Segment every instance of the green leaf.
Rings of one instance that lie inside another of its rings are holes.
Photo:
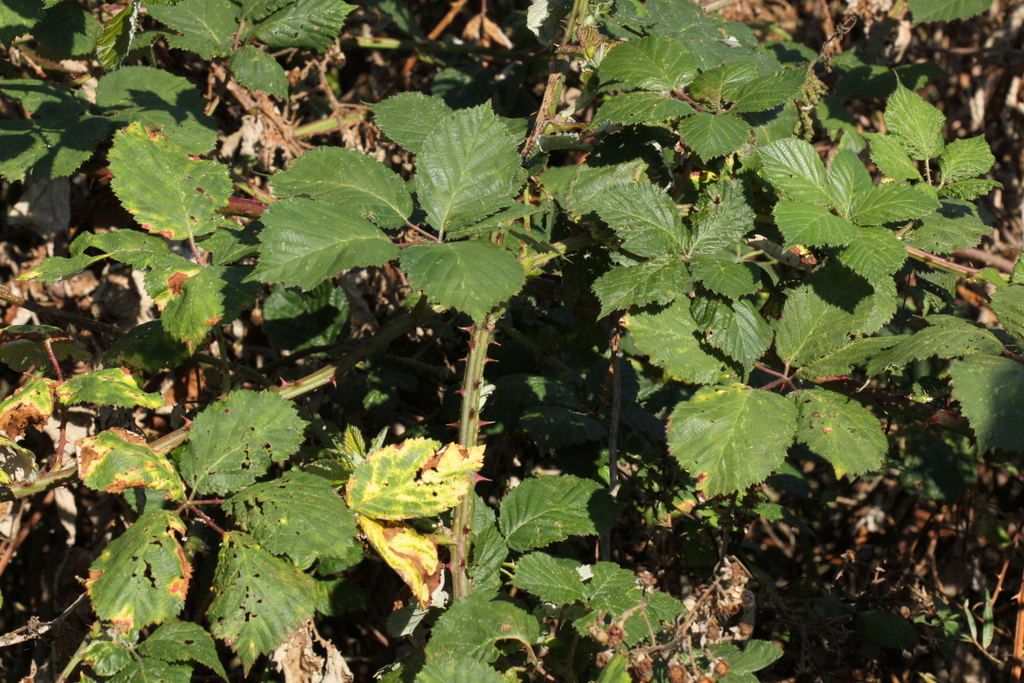
[[[437,659],[426,664],[416,676],[415,683],[507,683],[507,679],[503,678],[492,668],[485,663],[477,661],[462,659],[457,660],[449,659]]]
[[[102,26],[95,17],[72,0],[65,0],[47,8],[41,21],[33,28],[32,32],[37,41],[37,48],[41,55],[51,58],[63,59],[91,55],[102,32]],[[11,3],[6,1],[5,6],[9,8]]]
[[[138,406],[154,409],[162,407],[165,403],[159,392],[148,393],[141,390],[137,381],[128,370],[121,368],[93,371],[75,375],[57,388],[57,395],[67,406],[82,403],[91,403],[120,406],[126,408]]]
[[[971,178],[988,173],[994,164],[995,159],[984,136],[955,140],[943,149],[939,161],[942,183],[948,184]]]
[[[166,332],[161,321],[155,320],[135,327],[109,347],[102,357],[103,363],[124,366],[134,371],[156,372],[167,367],[176,366],[189,357],[188,350],[186,346]]]
[[[698,327],[691,314],[689,301],[684,299],[677,301],[663,311],[653,314],[642,313],[628,316],[626,324],[638,348],[649,356],[652,362],[665,368],[669,373],[694,383],[708,383],[714,381],[722,371],[722,361],[705,351],[696,335]]]
[[[978,244],[982,236],[991,232],[991,228],[984,224],[978,214],[976,207],[967,202],[954,199],[943,199],[938,210],[923,217],[919,225],[909,236],[910,243],[922,250],[938,254],[948,254],[960,248],[971,248]]]
[[[617,506],[597,482],[569,475],[530,478],[511,490],[500,502],[499,527],[511,549],[520,552],[543,547],[572,535],[586,536],[599,534],[601,529],[614,521]]]
[[[1017,284],[1000,288],[992,294],[991,307],[998,317],[999,321],[1006,330],[1018,338],[1024,340],[1024,286]]]
[[[192,679],[192,667],[187,665],[177,665],[166,662],[160,659],[148,658],[143,658],[133,661],[115,675],[107,679],[107,683],[189,683]]]
[[[586,587],[588,592],[587,603],[593,609],[608,612],[616,616],[637,605],[642,594],[637,583],[636,576],[631,571],[611,562],[598,562],[592,568],[593,575]]]
[[[96,56],[102,67],[108,71],[119,67],[130,48],[137,26],[137,22],[140,5],[134,2],[130,2],[105,24],[96,43]]]
[[[576,167],[575,175],[566,193],[565,202],[570,212],[578,216],[590,213],[594,210],[591,205],[595,198],[600,197],[610,186],[627,183],[647,183],[646,169],[648,165],[641,159],[635,159],[626,163],[594,167],[583,164]]]
[[[83,661],[91,666],[94,672],[102,676],[110,676],[123,669],[133,660],[130,650],[121,643],[92,641],[85,650]]]
[[[517,238],[531,244],[544,244],[533,237],[518,230],[524,226],[519,223],[520,219],[539,213],[545,210],[540,206],[533,206],[526,204],[515,202],[474,224],[466,227],[452,228],[447,232],[447,236],[450,240],[473,236],[499,230],[514,230],[513,235],[521,235]]]
[[[229,64],[230,70],[239,83],[250,90],[256,91],[260,90],[279,98],[287,99],[289,87],[286,74],[281,66],[274,57],[254,45],[246,45],[232,55]]]
[[[715,157],[727,155],[740,149],[746,144],[749,131],[748,124],[735,115],[726,113],[716,114],[705,112],[699,112],[681,120],[678,126],[678,133],[688,146],[692,149],[705,161]]]
[[[890,135],[895,135],[911,158],[921,160],[927,160],[938,156],[945,149],[941,133],[946,120],[945,116],[936,108],[927,102],[920,96],[904,87],[899,86],[888,100],[884,116],[885,123]]]
[[[50,364],[50,354],[44,343],[49,340],[53,354],[59,359],[70,359],[92,362],[91,354],[65,336],[60,328],[42,325],[16,325],[0,329],[0,361],[6,363],[17,372],[26,372],[31,365],[45,366]]]
[[[1000,354],[1004,346],[992,333],[965,320],[945,315],[930,315],[925,320],[931,325],[904,338],[891,348],[878,354],[868,366],[868,372],[872,375],[889,368],[901,368],[913,361],[935,357],[946,359],[980,354],[995,355]]]
[[[5,0],[0,6],[0,43],[7,47],[16,39],[30,32],[39,20],[43,18],[44,3],[39,0]]]
[[[181,35],[168,35],[166,39],[170,47],[194,52],[206,60],[230,54],[239,24],[240,8],[229,0],[182,0],[174,4],[147,4],[147,11],[156,19]]]
[[[296,0],[258,23],[253,30],[252,37],[273,49],[293,47],[320,52],[326,50],[340,33],[346,17],[355,7],[340,0]]]
[[[213,639],[202,627],[195,623],[183,621],[172,621],[161,625],[137,648],[140,654],[169,662],[196,662],[209,668],[227,681],[227,674],[218,656]]]
[[[790,367],[798,367],[819,359],[841,347],[846,343],[852,320],[851,314],[827,302],[815,293],[812,287],[804,286],[792,291],[786,299],[781,319],[776,323],[776,349],[782,360]]]
[[[583,565],[573,560],[557,558],[543,552],[532,552],[521,557],[516,563],[516,570],[511,584],[536,596],[544,601],[559,605],[565,605],[585,601],[586,597],[580,573],[576,571]]]
[[[402,251],[401,263],[413,290],[422,290],[432,302],[467,313],[476,321],[481,321],[492,308],[518,293],[525,282],[525,270],[512,253],[496,245],[481,241],[465,241],[453,243],[425,243],[412,246]]]
[[[143,437],[119,428],[111,428],[96,435],[80,439],[77,443],[81,453],[78,462],[79,476],[88,487],[110,493],[120,493],[129,488],[144,488],[165,491],[165,499],[179,501],[184,498],[184,490],[181,478],[165,455],[152,450]]]
[[[832,199],[838,211],[841,216],[848,217],[853,206],[859,196],[871,192],[873,188],[871,177],[858,156],[852,151],[848,149],[840,149],[833,157],[828,167],[829,188]]]
[[[536,644],[540,638],[540,624],[536,617],[530,614],[505,597],[486,593],[476,593],[470,596],[457,599],[438,619],[426,648],[427,661],[458,661],[473,660],[481,662],[492,662],[501,654],[496,644],[503,640],[515,640],[528,645]]]
[[[512,196],[518,191],[525,179],[517,149],[518,141],[508,130],[504,123],[485,104],[473,108],[460,110],[448,117],[442,118],[424,140],[417,158],[416,182],[420,203],[427,212],[430,225],[439,231],[474,223],[511,203]]]
[[[853,623],[858,632],[871,642],[879,646],[904,650],[914,650],[921,639],[909,621],[895,614],[879,610],[874,610],[865,612],[857,612],[854,616]]]
[[[165,329],[175,338],[185,343],[190,350],[195,350],[215,325],[231,323],[243,309],[251,308],[260,289],[258,284],[244,281],[251,272],[252,268],[235,266],[195,266],[190,272],[174,269],[153,271],[146,279],[147,289],[159,305],[163,307],[161,321]]]
[[[357,535],[354,515],[329,482],[321,477],[294,470],[273,481],[254,485],[230,498],[225,504],[225,510],[234,517],[241,528],[252,535],[263,548],[276,555],[285,556],[301,569],[308,569],[319,557],[343,557],[347,555]]]
[[[69,91],[37,79],[10,79],[0,81],[0,90],[6,97],[18,100],[27,115],[33,118],[53,119],[78,117],[85,113],[82,104]],[[83,11],[72,2],[71,4],[79,11]],[[66,3],[62,3],[57,9],[63,7]]]
[[[172,239],[183,240],[212,233],[223,218],[216,211],[226,205],[233,189],[227,167],[217,162],[195,160],[179,145],[151,129],[144,129],[137,121],[118,133],[109,156],[110,170],[115,176],[111,184],[121,202],[146,231]]]
[[[749,82],[758,78],[759,72],[755,64],[748,61],[737,61],[704,71],[695,78],[689,89],[691,97],[708,104],[716,111],[721,110],[723,103],[727,104],[735,102],[742,87]]]
[[[984,179],[968,179],[942,187],[938,190],[942,195],[967,201],[971,201],[991,192],[992,189],[1004,187],[1000,182]]]
[[[992,5],[991,0],[909,0],[909,5],[916,23],[931,21],[950,21],[956,19],[966,19],[985,11]]]
[[[251,484],[266,472],[272,462],[286,460],[297,451],[302,442],[305,423],[291,402],[273,393],[239,391],[211,404],[198,415],[190,428],[190,440],[178,458],[180,471],[186,482],[199,494],[222,494],[235,492]]]
[[[838,245],[850,244],[858,235],[858,229],[850,222],[833,214],[826,208],[818,204],[780,199],[773,211],[778,228],[786,238],[786,246],[804,245],[809,246]]]
[[[493,520],[493,514],[482,499],[478,498],[474,510],[484,508],[491,516],[491,521],[482,527],[474,523],[470,563],[468,574],[472,582],[474,592],[489,591],[497,591],[501,583],[501,568],[508,558],[509,550],[504,539]]]
[[[204,154],[213,149],[217,140],[217,123],[204,112],[206,101],[188,80],[155,67],[128,66],[108,74],[100,79],[95,91],[97,107],[121,126],[138,121],[142,126],[159,127],[161,133],[183,147],[188,154]]]
[[[294,161],[288,169],[273,176],[271,182],[277,197],[305,196],[315,200],[322,200],[343,206],[349,211],[354,211],[383,228],[400,228],[413,211],[412,200],[401,178],[383,164],[368,156],[354,150],[328,147],[321,147],[306,153]]]
[[[275,346],[293,352],[307,348],[341,343],[344,338],[343,331],[347,328],[349,320],[349,304],[343,289],[328,281],[303,294],[297,290],[278,287],[263,301],[264,332]]]
[[[837,476],[856,475],[876,469],[882,464],[888,449],[888,442],[877,417],[852,399],[827,390],[814,389],[792,392],[787,396],[797,407],[799,413],[796,440],[805,443],[813,451],[828,460],[834,466]]]
[[[694,109],[687,103],[655,92],[638,91],[629,93],[618,94],[607,99],[598,110],[592,122],[595,126],[607,123],[616,123],[624,125],[665,121],[669,119],[685,117],[693,113]]]
[[[848,374],[855,365],[861,365],[880,351],[895,345],[902,338],[898,336],[890,337],[877,337],[857,339],[834,350],[824,354],[806,365],[798,371],[798,376],[802,378],[814,378],[818,377],[844,375]]]
[[[375,123],[389,138],[414,154],[419,154],[427,137],[440,121],[453,115],[454,111],[439,97],[431,97],[419,92],[403,92],[389,98],[373,106]]]
[[[538,445],[543,451],[603,439],[607,434],[605,428],[594,419],[581,413],[559,406],[537,406],[521,414],[519,425]]]
[[[701,198],[691,218],[694,233],[690,237],[688,248],[694,254],[712,254],[731,247],[753,229],[755,214],[748,202],[741,184],[733,180],[723,180],[709,187]]]
[[[779,395],[753,389],[737,383],[727,387],[705,387],[687,401],[678,404],[671,414],[668,431],[669,452],[698,479],[698,487],[710,496],[733,493],[764,480],[784,462],[787,449],[795,438],[797,410],[794,405]]]
[[[176,535],[183,535],[187,528],[173,512],[153,510],[144,513],[123,535],[111,542],[92,565],[85,585],[98,618],[112,623],[123,632],[174,619],[184,605],[191,571]]]
[[[686,238],[675,203],[662,189],[647,183],[614,184],[592,199],[591,206],[612,229],[623,238],[625,249],[639,256],[656,258],[682,253]]]
[[[790,68],[767,76],[763,76],[746,83],[739,88],[735,95],[736,103],[730,111],[737,113],[745,113],[758,112],[773,108],[798,97],[807,78],[807,70],[803,68]]]
[[[783,656],[783,651],[781,647],[769,641],[753,640],[748,642],[742,652],[728,658],[731,674],[752,674],[768,666]]]
[[[910,180],[920,180],[921,176],[916,166],[909,156],[903,146],[894,136],[880,133],[868,133],[864,135],[869,139],[871,147],[871,158],[880,170],[887,176],[897,181]]]
[[[979,452],[986,450],[993,444],[999,448],[1016,453],[1024,452],[1024,421],[1020,420],[1021,408],[1024,404],[1024,366],[1010,359],[989,355],[976,355],[953,362],[950,367],[954,397],[960,402],[962,409],[977,437]]]
[[[398,249],[381,230],[343,204],[299,198],[291,198],[274,202],[261,217],[266,226],[260,235],[261,247],[260,262],[251,276],[261,281],[299,287],[306,292],[325,280],[348,268],[381,265],[398,256]]]
[[[603,82],[619,81],[640,89],[656,91],[669,91],[684,87],[692,81],[697,74],[698,62],[682,42],[665,36],[650,36],[615,45],[601,62],[600,73]]]
[[[77,275],[94,263],[107,258],[113,258],[138,269],[150,268],[171,254],[166,242],[159,237],[132,230],[124,229],[99,234],[84,233],[75,238],[69,248],[71,258],[52,257],[45,260],[32,270],[22,272],[19,278],[26,281],[36,279],[49,283],[57,282]],[[106,252],[98,255],[89,255],[84,252],[90,248],[95,248]]]
[[[272,555],[261,548],[248,535],[232,532],[225,535],[219,554],[213,584],[213,600],[209,606],[208,616],[211,634],[228,643],[241,660],[246,674],[259,656],[270,652],[314,613],[317,595],[315,581],[293,565]]]
[[[453,443],[442,447],[439,442],[423,438],[415,438],[371,452],[353,471],[346,488],[346,500],[350,508],[361,515],[378,520],[401,520],[438,515],[454,507],[470,489],[472,474],[481,468],[483,461],[483,447],[463,448]]]
[[[824,206],[830,203],[827,187],[825,168],[815,149],[806,141],[794,138],[783,138],[759,149],[763,165],[762,174],[778,189],[791,199]]]
[[[902,266],[907,257],[906,246],[892,231],[881,227],[863,227],[858,229],[856,238],[840,253],[839,258],[844,264],[863,277],[874,286],[888,278]]]
[[[599,317],[603,317],[616,310],[625,310],[635,305],[643,306],[653,302],[664,304],[670,303],[684,292],[689,287],[689,278],[684,263],[678,259],[665,258],[651,260],[636,265],[614,268],[597,279],[591,287],[602,303]]]
[[[876,225],[889,222],[920,218],[939,208],[938,200],[920,185],[898,185],[890,183],[883,183],[874,187],[870,192],[860,195],[853,205],[853,219],[863,225]]]
[[[712,346],[721,350],[744,366],[748,370],[770,345],[772,340],[772,330],[749,300],[742,299],[731,302],[709,298],[698,297],[692,301],[691,310],[695,321],[704,330],[707,342]]]
[[[87,116],[74,119],[0,120],[0,175],[11,181],[40,181],[72,174],[95,153],[96,146],[114,130],[115,125],[106,118]]]

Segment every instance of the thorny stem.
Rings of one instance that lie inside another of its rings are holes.
[[[179,509],[187,509],[196,515],[202,522],[222,536],[226,536],[226,532],[222,529],[208,516],[204,513],[191,501],[184,501]]]
[[[483,375],[484,367],[488,360],[487,351],[494,337],[495,321],[504,311],[498,310],[484,317],[483,321],[472,326],[462,390],[463,398],[459,430],[459,444],[467,449],[477,445],[480,422],[479,412],[482,404]],[[472,486],[455,510],[451,527],[455,542],[452,548],[451,572],[453,579],[453,595],[455,599],[468,596],[472,593],[472,586],[467,572],[470,546],[474,500]]]

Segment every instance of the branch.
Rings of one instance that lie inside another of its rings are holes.
[[[93,320],[80,315],[28,300],[15,294],[3,286],[0,286],[0,299],[33,312],[42,317],[58,322],[72,324],[98,332],[120,337],[126,333],[122,330],[112,325]]]

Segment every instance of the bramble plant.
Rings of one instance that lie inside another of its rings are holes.
[[[780,644],[752,636],[750,567],[736,557],[743,518],[789,514],[760,487],[775,474],[802,480],[797,458],[823,459],[843,478],[900,466],[890,444],[931,428],[975,439],[978,452],[1024,453],[1024,269],[1009,277],[956,264],[947,255],[976,245],[990,230],[973,202],[1000,184],[984,178],[995,161],[983,137],[943,140],[944,115],[916,92],[931,75],[917,65],[890,70],[787,42],[758,41],[753,31],[683,0],[535,2],[526,18],[552,60],[541,110],[529,121],[486,101],[403,92],[371,106],[380,133],[416,159],[408,177],[361,151],[324,145],[308,150],[257,188],[216,157],[218,101],[229,86],[287,99],[290,81],[275,50],[328,50],[354,7],[338,0],[191,0],[129,4],[102,23],[74,1],[5,2],[0,40],[57,58],[96,53],[98,81],[0,80],[3,97],[21,104],[25,119],[0,121],[0,173],[9,181],[40,182],[75,173],[88,159],[103,159],[111,190],[139,228],[77,234],[65,255],[45,259],[18,279],[52,285],[114,261],[140,272],[160,317],[125,330],[75,316],[2,329],[0,359],[30,377],[0,405],[5,484],[15,499],[73,482],[123,498],[125,529],[94,557],[84,585],[97,622],[57,676],[64,679],[189,681],[195,671],[229,678],[227,647],[246,674],[267,655],[317,639],[341,681],[345,664],[310,620],[339,613],[358,564],[384,561],[409,590],[388,622],[393,638],[407,637],[413,652],[380,675],[387,681],[658,680],[752,681],[784,653]],[[629,511],[661,517],[683,514],[723,536],[707,591],[686,601],[615,561],[612,528]],[[220,395],[175,416],[181,426],[151,441],[119,425],[66,444],[63,431],[71,405],[112,406],[141,414],[165,406],[161,393],[142,389],[148,377],[199,363],[220,372]],[[351,302],[338,283],[344,270],[400,268],[410,293],[382,328],[346,339]],[[380,414],[368,423],[385,428],[416,372],[432,375],[443,398],[407,433],[368,438],[345,417],[355,408]],[[232,362],[225,327],[259,308],[269,337],[292,355],[261,368]],[[884,132],[864,133],[847,122],[843,101],[820,81],[827,67],[839,73],[839,89],[884,99]],[[216,68],[209,92],[155,65],[156,44],[193,53]],[[960,277],[989,284],[998,328],[972,323],[954,306]],[[884,629],[914,647],[915,629],[895,614],[847,611],[861,632]],[[525,443],[556,465],[508,487],[510,452]],[[989,2],[909,2],[916,20],[945,20],[980,12]],[[20,441],[55,418],[62,436],[47,463]],[[467,349],[456,380],[441,347]],[[931,358],[933,383],[922,383],[906,368]],[[78,344],[68,326],[89,332],[99,355]],[[580,91],[570,106],[561,97],[569,82]]]

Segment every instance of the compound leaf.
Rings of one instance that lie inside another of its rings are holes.
[[[962,409],[977,437],[979,451],[985,450],[992,444],[1007,451],[1019,453],[1024,451],[1024,420],[1020,420],[1021,408],[1024,404],[1024,366],[1010,359],[991,355],[976,355],[952,362],[950,369],[954,397],[960,402]]]
[[[754,390],[739,383],[726,387],[704,387],[687,401],[679,403],[673,411],[669,422],[668,439],[670,453],[698,479],[698,487],[710,496],[733,493],[764,480],[784,462],[787,450],[796,435],[796,407],[781,396],[765,391]]]
[[[698,62],[684,44],[677,40],[664,36],[648,36],[616,45],[602,60],[600,67],[602,81],[619,81],[641,89],[655,91],[669,91],[681,88],[690,83],[698,73]]]
[[[662,258],[648,261],[635,265],[614,268],[597,279],[591,288],[601,301],[602,305],[599,317],[603,317],[616,310],[625,310],[633,306],[643,306],[652,302],[668,304],[683,293],[689,284],[689,278],[684,264],[680,259]]]
[[[651,361],[663,367],[671,374],[693,383],[706,383],[714,381],[722,372],[722,362],[705,351],[696,335],[699,329],[693,318],[688,300],[677,301],[663,311],[652,314],[644,313],[632,314],[627,317],[626,326],[638,348],[649,356]]]
[[[898,86],[888,100],[884,116],[885,123],[890,135],[894,134],[912,159],[927,160],[938,156],[944,148],[942,129],[946,119],[942,112],[924,100],[921,96],[902,86]]]
[[[612,229],[624,239],[623,247],[635,255],[655,258],[682,253],[686,238],[676,205],[666,193],[656,186],[646,183],[614,184],[592,200],[590,205]]]
[[[173,621],[165,623],[156,629],[138,648],[140,654],[172,663],[177,662],[195,662],[205,665],[226,680],[227,675],[217,653],[214,642],[209,633],[196,623],[184,621]]]
[[[545,546],[573,535],[595,535],[614,518],[616,509],[614,503],[597,482],[568,475],[550,477],[530,478],[511,490],[500,502],[499,527],[511,549],[520,552]]]
[[[165,491],[165,498],[169,500],[183,500],[184,488],[180,477],[166,456],[152,450],[143,437],[116,427],[104,431],[94,436],[85,437],[77,442],[80,452],[78,459],[79,476],[88,487],[110,493],[122,493],[125,489],[139,487]]]
[[[833,466],[838,477],[846,474],[857,475],[878,468],[882,463],[888,448],[888,442],[878,419],[872,413],[852,399],[826,390],[813,389],[793,392],[786,397],[796,405],[799,412],[796,440],[805,443],[813,451],[828,460]]]

